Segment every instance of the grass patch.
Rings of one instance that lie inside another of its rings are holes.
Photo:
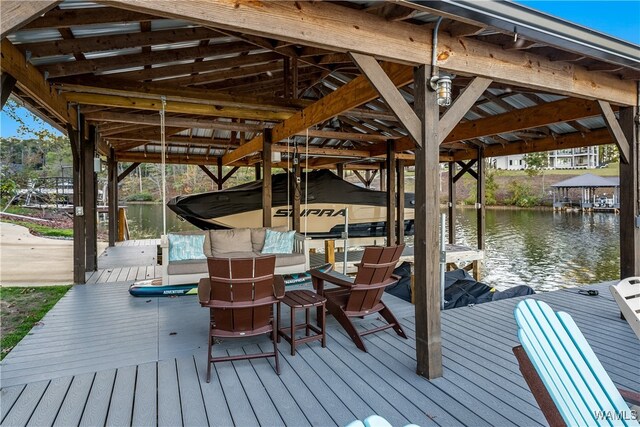
[[[52,237],[64,237],[73,238],[73,229],[61,228],[55,228],[44,225],[26,221],[20,221],[11,219],[3,218],[1,222],[6,222],[26,227],[34,234],[39,236]]]
[[[23,337],[28,334],[32,327],[40,321],[44,316],[72,286],[48,286],[46,287],[0,287],[0,307],[2,314],[0,329],[1,343],[1,349],[0,360],[2,360]]]
[[[619,175],[619,163],[610,163],[605,168],[585,169],[549,169],[544,171],[545,175],[567,175],[574,176],[588,174],[592,174],[597,176],[610,177]],[[500,170],[499,172],[500,176],[518,177],[529,178],[524,170]]]

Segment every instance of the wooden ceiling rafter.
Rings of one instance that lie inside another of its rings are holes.
[[[219,32],[206,28],[196,27],[178,29],[149,31],[142,31],[138,33],[130,33],[105,36],[94,36],[62,40],[28,43],[24,43],[17,46],[21,50],[30,52],[33,58],[62,55],[66,55],[77,52],[102,52],[114,50],[133,48],[142,48],[171,43],[179,43],[214,39],[222,37]],[[141,28],[150,21],[141,21]]]
[[[123,24],[133,22],[160,20],[164,18],[150,14],[128,11],[123,9],[112,7],[100,7],[98,13],[86,13],[86,9],[58,9],[52,10],[35,20],[25,26],[24,29],[37,29],[67,27],[73,27],[89,25],[110,24]],[[59,1],[54,3],[60,3]]]

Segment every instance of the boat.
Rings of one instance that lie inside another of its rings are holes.
[[[340,238],[345,230],[345,218],[348,211],[348,237],[374,237],[386,235],[386,192],[366,189],[345,181],[329,170],[311,171],[301,178],[301,232],[312,238]],[[256,227],[262,225],[262,180],[257,180],[224,190],[197,194],[177,196],[168,202],[167,206],[181,218],[202,229],[223,229]],[[287,191],[294,181],[293,176],[287,177],[286,173],[272,175],[272,226],[292,226],[292,218],[293,214],[288,202],[293,203],[293,191]],[[414,214],[415,198],[413,193],[405,193],[404,228],[405,235],[412,235],[414,230]]]

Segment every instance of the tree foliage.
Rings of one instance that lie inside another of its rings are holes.
[[[549,166],[548,156],[548,152],[539,152],[535,153],[529,153],[524,156],[525,165],[525,171],[529,177],[537,176],[544,173],[544,170]]]

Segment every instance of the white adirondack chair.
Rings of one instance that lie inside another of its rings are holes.
[[[610,290],[620,309],[621,317],[627,320],[627,321],[638,338],[640,339],[640,277],[631,277],[621,280],[618,284],[610,286]]]
[[[581,332],[569,314],[562,312],[555,312],[544,302],[531,299],[520,301],[513,312],[518,325],[518,336],[522,345],[513,349],[519,363],[521,371],[548,422],[552,426],[640,426],[636,418],[636,412],[631,410],[625,399],[635,404],[640,394],[617,389]]]

